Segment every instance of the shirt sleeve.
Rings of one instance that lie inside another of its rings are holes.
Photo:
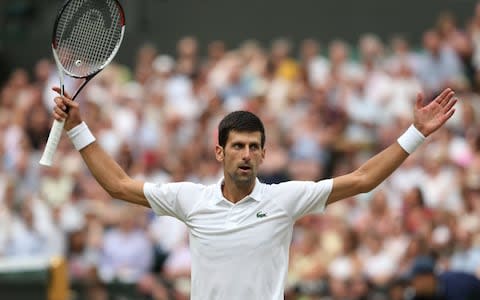
[[[326,203],[333,187],[333,179],[329,179],[316,182],[310,181],[291,181],[279,184],[275,188],[275,194],[277,194],[274,199],[278,199],[278,202],[294,220],[296,220],[309,213],[322,213],[325,209]]]
[[[195,185],[185,182],[169,183],[155,184],[146,182],[143,187],[144,194],[152,209],[157,215],[164,216],[170,216],[178,219],[184,222],[193,204],[193,199],[189,197],[183,197],[180,195],[198,195],[198,191],[195,190]]]

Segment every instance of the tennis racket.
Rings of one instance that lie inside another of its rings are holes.
[[[125,27],[125,18],[123,9],[117,0],[67,0],[60,10],[55,20],[52,39],[52,52],[58,70],[61,92],[64,96],[64,75],[85,80],[73,95],[73,101],[87,83],[110,63],[118,51],[123,38]],[[46,166],[51,166],[64,126],[64,122],[55,120],[53,124],[43,153],[39,163]]]

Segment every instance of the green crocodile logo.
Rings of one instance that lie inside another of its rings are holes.
[[[261,211],[259,211],[258,213],[257,211],[256,217],[258,218],[262,218],[267,216],[267,214]]]

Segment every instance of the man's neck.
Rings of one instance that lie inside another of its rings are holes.
[[[255,180],[252,181],[252,182],[237,184],[231,181],[228,181],[226,177],[222,185],[222,193],[225,198],[229,201],[233,203],[236,203],[243,199],[247,196],[253,191],[255,184]]]

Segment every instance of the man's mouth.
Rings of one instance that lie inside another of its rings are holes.
[[[247,171],[251,169],[251,167],[249,166],[241,166],[238,168],[244,171]]]

